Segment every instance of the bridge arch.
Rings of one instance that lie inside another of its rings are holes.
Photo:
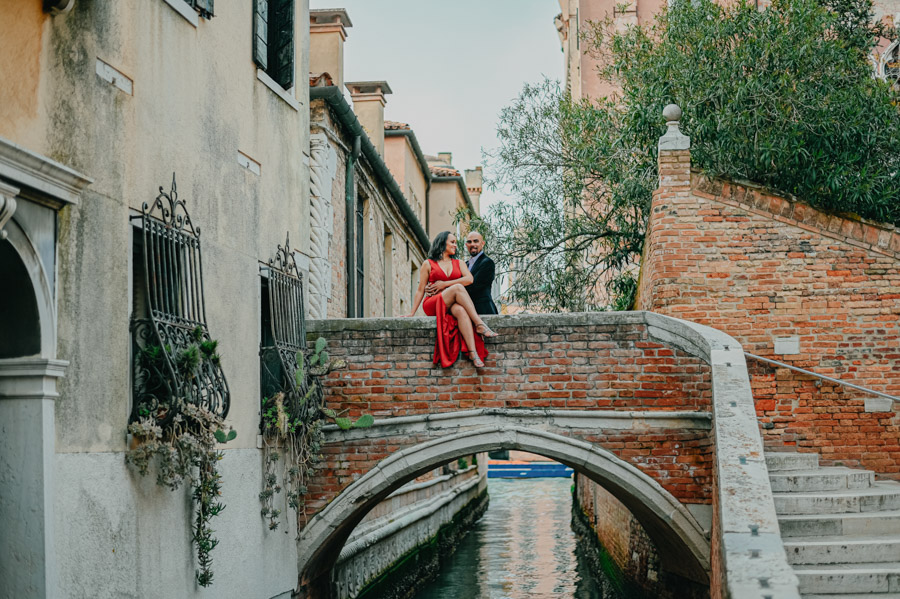
[[[409,447],[386,458],[347,488],[310,520],[301,532],[298,544],[298,568],[301,583],[314,597],[326,593],[333,567],[347,538],[355,527],[371,509],[392,492],[417,476],[460,456],[498,449],[522,450],[554,459],[569,466],[601,485],[631,510],[658,548],[663,568],[698,582],[707,583],[710,564],[710,544],[707,535],[688,509],[653,479],[636,467],[599,446],[577,439],[515,423],[481,427],[442,437]]]

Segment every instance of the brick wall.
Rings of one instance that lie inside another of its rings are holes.
[[[333,373],[326,381],[326,404],[355,418],[366,412],[380,418],[454,412],[480,408],[541,408],[587,410],[709,411],[710,404],[710,372],[708,366],[697,358],[650,341],[644,325],[564,325],[549,331],[547,326],[503,326],[500,319],[491,322],[502,336],[489,342],[490,355],[484,368],[476,371],[466,359],[445,370],[432,364],[435,331],[430,319],[393,320],[391,330],[369,328],[367,321],[346,321],[334,330],[313,332],[311,336],[325,336],[331,356],[347,360],[347,368]],[[686,504],[710,502],[711,441],[707,430],[655,429],[627,430],[565,430],[560,433],[599,445],[635,465]],[[323,447],[325,462],[311,487],[307,510],[312,514],[379,461],[400,450],[432,439],[429,433],[396,437],[369,436]]]
[[[690,171],[689,151],[668,153],[660,159],[661,184],[653,199],[639,289],[638,307],[712,326],[737,338],[748,352],[895,395],[900,397],[900,234],[890,227],[829,214],[750,186],[704,178]],[[775,368],[748,359],[756,405],[766,446],[821,452],[824,462],[863,466],[895,478],[900,474],[900,422],[887,401],[880,412],[865,409],[864,395],[782,368]],[[794,337],[799,342],[798,353],[775,353],[775,339]]]
[[[491,353],[484,368],[476,371],[465,358],[447,370],[433,365],[434,329],[430,327],[378,331],[349,329],[327,334],[330,354],[348,361],[348,369],[333,374],[327,382],[327,402],[337,409],[348,409],[353,416],[368,412],[379,418],[434,411],[450,411],[477,408],[535,408],[709,410],[710,400],[709,367],[697,358],[649,341],[644,325],[570,325],[551,331],[541,327],[507,327],[498,324],[503,336],[487,344]]]

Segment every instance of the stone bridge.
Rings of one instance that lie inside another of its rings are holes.
[[[445,370],[433,365],[434,329],[433,319],[358,319],[315,321],[309,324],[309,338],[325,337],[330,355],[347,361],[347,368],[333,373],[326,381],[326,405],[356,417],[368,413],[376,418],[373,428],[344,431],[329,426],[323,452],[326,462],[310,485],[309,516],[298,543],[300,582],[310,597],[326,596],[333,564],[349,534],[371,508],[406,482],[456,457],[496,449],[518,449],[543,455],[567,464],[604,487],[629,508],[657,545],[663,568],[676,575],[723,590],[722,597],[796,597],[796,580],[784,558],[742,349],[734,339],[714,329],[648,312],[609,313],[499,316],[487,320],[502,336],[489,341],[487,367],[477,370],[465,359]]]

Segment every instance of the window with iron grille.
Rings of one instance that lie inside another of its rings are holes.
[[[254,29],[253,56],[254,62],[279,85],[286,90],[293,86],[294,74],[294,0],[254,0],[254,13],[253,17]]]
[[[214,0],[184,0],[186,3],[197,11],[201,17],[208,19],[212,18],[214,15]]]
[[[185,201],[178,198],[174,174],[171,189],[167,194],[160,186],[159,194],[151,204],[143,203],[141,214],[132,218],[140,220],[140,233],[134,244],[135,295],[131,327],[133,347],[133,402],[131,420],[135,421],[152,413],[162,425],[175,417],[179,401],[202,407],[223,418],[228,414],[231,396],[206,324],[199,226],[195,227],[186,209]]]
[[[305,311],[303,281],[289,244],[289,237],[283,246],[279,245],[275,257],[261,268],[261,346],[260,350],[261,392],[263,407],[281,393],[284,410],[293,420],[299,418],[305,422],[309,411],[316,409],[320,397],[314,397],[312,402],[305,400],[309,386],[309,376],[296,376],[303,360],[303,373],[309,373],[305,355],[306,343]]]

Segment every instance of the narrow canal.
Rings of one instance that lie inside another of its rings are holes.
[[[601,573],[592,572],[571,528],[572,506],[571,494],[572,478],[499,479],[489,480],[490,506],[484,516],[466,536],[450,559],[445,562],[438,577],[416,595],[415,599],[618,599],[623,597]]]

